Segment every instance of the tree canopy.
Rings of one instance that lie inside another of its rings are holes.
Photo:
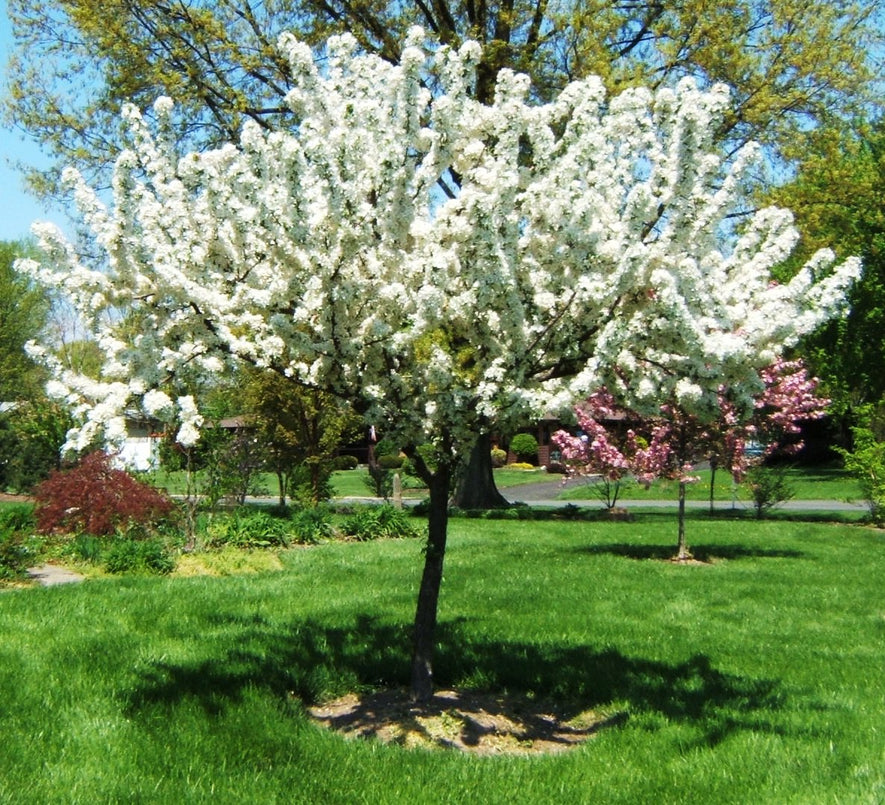
[[[848,414],[859,406],[880,403],[885,396],[885,299],[885,124],[881,122],[818,131],[814,136],[813,145],[798,164],[796,179],[770,193],[770,198],[793,209],[802,237],[796,257],[800,259],[825,242],[830,243],[843,254],[860,254],[864,260],[863,276],[850,291],[851,308],[847,316],[830,322],[804,341],[802,348],[814,370],[822,379],[838,414]]]
[[[30,248],[24,243],[0,242],[0,402],[12,402],[25,399],[37,392],[44,374],[25,351],[25,345],[28,341],[39,337],[47,322],[49,307],[47,294],[28,277],[14,269],[15,260],[28,254]]]
[[[531,75],[535,96],[551,100],[569,80],[598,74],[609,93],[633,86],[662,87],[690,75],[705,87],[721,81],[733,88],[733,101],[720,123],[720,135],[739,145],[753,138],[794,154],[801,153],[801,135],[824,119],[852,114],[860,105],[875,102],[873,55],[882,42],[881,0],[810,3],[799,0],[744,0],[718,5],[705,2],[550,2],[546,0],[443,0],[396,3],[341,0],[174,0],[165,3],[136,0],[10,0],[7,5],[16,43],[10,63],[5,118],[39,141],[57,162],[50,175],[32,177],[41,193],[55,192],[60,167],[75,164],[100,182],[107,181],[110,160],[123,135],[119,114],[124,102],[134,102],[147,112],[159,94],[177,98],[176,130],[194,148],[235,141],[246,119],[268,129],[291,128],[298,119],[283,99],[295,82],[290,66],[274,47],[279,34],[291,30],[319,46],[330,33],[351,32],[364,50],[396,63],[409,27],[417,23],[426,29],[428,39],[456,48],[469,39],[481,43],[473,90],[479,100],[491,103],[498,71],[506,66]]]
[[[729,222],[743,201],[742,184],[760,150],[751,145],[725,160],[712,145],[730,100],[724,86],[703,91],[690,79],[654,92],[636,88],[610,98],[596,77],[571,83],[549,104],[534,103],[527,78],[502,69],[490,105],[474,98],[475,72],[484,52],[477,42],[425,52],[425,31],[413,29],[397,64],[359,53],[354,37],[335,37],[318,56],[290,35],[279,42],[295,84],[285,100],[300,124],[290,132],[269,132],[253,120],[244,125],[238,144],[178,156],[171,133],[174,104],[164,97],[153,106],[159,124],[151,126],[133,105],[124,110],[132,144],[116,160],[110,208],[74,170],[65,175],[104,259],[92,264],[51,225],[37,227],[44,258],[21,264],[37,279],[66,293],[106,355],[101,381],[75,374],[42,352],[55,374],[51,392],[72,404],[82,423],[70,434],[73,445],[90,443],[97,434],[119,439],[124,409],[138,403],[149,415],[179,418],[181,443],[198,440],[202,414],[175,379],[201,372],[214,377],[231,361],[275,372],[296,384],[338,395],[396,435],[431,492],[431,517],[416,619],[413,695],[430,696],[433,637],[446,540],[447,508],[455,463],[489,424],[564,405],[602,385],[637,410],[657,410],[664,399],[701,418],[715,416],[723,386],[736,410],[751,411],[761,371],[789,344],[837,311],[860,265],[853,258],[835,266],[831,252],[817,252],[789,283],[772,284],[770,271],[789,255],[798,237],[789,214],[775,207],[757,211],[738,229]],[[416,448],[427,442],[435,446],[433,467]],[[125,314],[132,310],[144,326],[132,329]]]

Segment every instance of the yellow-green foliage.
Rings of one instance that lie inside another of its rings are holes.
[[[278,553],[270,550],[246,551],[231,547],[226,547],[216,551],[185,554],[179,557],[174,576],[190,577],[197,576],[224,576],[253,573],[261,573],[282,570],[282,565]]]

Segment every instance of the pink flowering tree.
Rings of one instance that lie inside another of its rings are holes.
[[[710,460],[712,468],[720,467],[730,472],[736,482],[742,481],[751,467],[756,466],[778,449],[790,453],[799,452],[802,442],[791,438],[801,433],[801,422],[823,417],[829,401],[816,395],[818,380],[810,376],[801,360],[786,361],[780,358],[760,371],[761,389],[750,410],[743,413],[728,397],[726,389],[719,389],[716,415],[705,420],[670,403],[663,405],[655,416],[647,417],[617,405],[612,394],[606,390],[597,391],[574,409],[581,435],[558,430],[552,440],[560,450],[569,477],[594,476],[599,479],[603,499],[609,508],[615,505],[620,485],[626,477],[646,485],[658,478],[675,479],[679,484],[677,560],[691,559],[685,536],[685,507],[686,485],[699,479],[691,473],[693,465],[700,460]],[[711,506],[713,482],[711,478]]]
[[[43,256],[19,267],[65,296],[105,357],[100,379],[80,375],[54,361],[51,345],[32,346],[54,374],[47,391],[67,404],[78,422],[67,439],[71,448],[125,437],[125,412],[134,408],[171,423],[183,446],[197,442],[206,419],[189,389],[245,364],[304,388],[340,397],[402,445],[430,492],[427,545],[415,612],[411,686],[416,701],[433,695],[432,665],[452,481],[478,435],[563,407],[605,385],[637,411],[657,410],[663,400],[674,400],[689,412],[708,412],[720,386],[728,383],[740,408],[760,382],[758,372],[798,338],[844,308],[845,292],[861,269],[856,258],[837,264],[831,251],[821,251],[787,284],[771,285],[771,271],[790,254],[799,237],[788,211],[768,207],[748,215],[739,232],[727,222],[745,210],[744,177],[760,157],[753,144],[730,156],[718,152],[714,139],[731,101],[727,87],[700,88],[690,79],[657,90],[631,89],[611,98],[595,76],[570,83],[551,103],[539,103],[526,76],[500,70],[490,105],[475,98],[480,44],[440,48],[422,29],[411,30],[397,64],[360,52],[352,36],[333,37],[318,55],[288,34],[277,43],[291,83],[285,102],[300,122],[290,131],[269,132],[253,121],[244,124],[239,140],[211,150],[181,154],[172,99],[160,98],[148,116],[132,105],[123,110],[132,143],[118,156],[108,200],[73,170],[65,174],[93,240],[83,251],[50,224],[34,226]],[[435,452],[428,462],[417,447],[429,443]]]
[[[647,485],[660,477],[679,481],[679,502],[677,560],[691,559],[686,543],[684,520],[686,484],[699,480],[691,474],[694,453],[704,442],[711,428],[696,417],[682,415],[673,405],[662,405],[655,417],[644,417],[636,411],[617,406],[610,392],[603,390],[592,394],[585,403],[576,406],[575,413],[582,433],[576,436],[562,430],[553,435],[553,442],[561,450],[568,477],[589,476],[598,478],[602,498],[609,509],[615,505],[621,484],[625,478]],[[631,423],[625,431],[623,423]]]

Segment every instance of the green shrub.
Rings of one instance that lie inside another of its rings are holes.
[[[171,573],[175,568],[175,561],[163,543],[159,539],[134,540],[123,537],[118,537],[112,543],[106,555],[105,564],[107,571],[114,574],[130,573],[163,574]]]
[[[292,525],[297,541],[304,543],[316,543],[323,539],[330,539],[337,535],[329,509],[323,506],[316,506],[303,509],[296,512],[292,515]]]
[[[493,448],[491,451],[491,460],[493,468],[499,468],[505,466],[507,459],[507,453],[505,450],[498,448]]]
[[[332,462],[333,469],[339,471],[344,471],[356,469],[359,465],[358,459],[354,455],[344,454],[335,457]]]
[[[526,433],[519,433],[513,437],[510,443],[510,449],[516,456],[518,461],[532,463],[537,459],[538,445],[537,439],[533,435]]]
[[[863,497],[868,507],[871,518],[876,525],[881,526],[885,525],[885,442],[877,440],[872,429],[867,427],[856,427],[852,429],[854,438],[854,451],[840,450],[846,468],[859,484]]]
[[[293,528],[291,522],[274,516],[270,512],[242,507],[229,514],[217,517],[207,526],[206,547],[216,547],[229,546],[247,549],[286,546],[290,544],[291,532]]]
[[[0,579],[12,579],[22,577],[35,555],[32,543],[32,536],[34,529],[33,506],[22,504],[0,508]]]
[[[761,519],[769,509],[794,497],[795,491],[788,479],[787,474],[789,468],[784,466],[773,467],[763,466],[756,466],[749,470],[745,483],[750,492],[757,518]]]
[[[399,455],[383,455],[377,458],[377,463],[380,468],[387,470],[398,470],[403,466],[404,458]]]
[[[408,513],[404,510],[387,504],[378,506],[368,506],[360,509],[346,519],[343,528],[343,533],[357,540],[364,541],[382,538],[398,539],[415,537],[419,536],[419,531],[410,521]]]

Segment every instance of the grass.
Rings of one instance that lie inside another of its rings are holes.
[[[370,496],[371,492],[366,484],[367,471],[364,466],[351,470],[333,472],[332,481],[335,497],[357,498]],[[497,486],[502,489],[525,484],[555,480],[557,476],[550,476],[542,469],[525,470],[505,468],[495,469],[495,478]],[[187,492],[185,473],[178,471],[168,471],[160,469],[151,473],[150,478],[151,483],[174,495],[183,495]],[[272,473],[260,473],[257,485],[269,497],[277,498],[279,486],[277,477]],[[421,488],[418,481],[407,476],[403,480],[405,497],[424,497],[427,491]]]
[[[833,500],[838,501],[859,500],[860,493],[855,481],[845,470],[837,468],[812,468],[796,467],[787,470],[787,477],[795,491],[795,500]],[[648,489],[638,484],[627,484],[620,495],[623,500],[676,500],[678,483],[674,481],[661,480],[653,483]],[[720,471],[715,476],[714,499],[718,501],[730,501],[736,493],[738,500],[748,500],[749,496],[744,488],[735,489],[729,473]],[[590,483],[580,480],[571,480],[558,498],[562,500],[593,500],[597,499]],[[694,473],[700,480],[687,486],[687,500],[709,500],[710,470],[701,470]]]
[[[364,480],[367,476],[367,471],[364,466],[354,470],[338,471],[333,474],[333,486],[336,497],[364,497],[371,494]],[[499,489],[511,488],[520,485],[555,480],[556,476],[551,476],[542,469],[522,470],[502,467],[493,471],[496,484]],[[426,490],[420,487],[419,482],[413,478],[405,477],[404,482],[404,497],[426,497]]]
[[[0,758],[0,800],[7,802],[329,802],[340,803],[579,802],[758,803],[877,802],[885,800],[885,707],[880,680],[885,627],[885,534],[876,530],[801,522],[738,522],[692,516],[688,541],[705,565],[683,566],[652,560],[670,555],[676,538],[673,516],[640,516],[631,524],[453,520],[442,598],[437,683],[510,691],[614,716],[618,725],[562,756],[469,758],[452,752],[431,753],[345,740],[308,723],[302,705],[347,691],[407,684],[408,635],[421,563],[420,541],[331,543],[281,554],[283,570],[221,577],[101,579],[74,586],[10,591],[0,595],[0,723],[5,743]]]

